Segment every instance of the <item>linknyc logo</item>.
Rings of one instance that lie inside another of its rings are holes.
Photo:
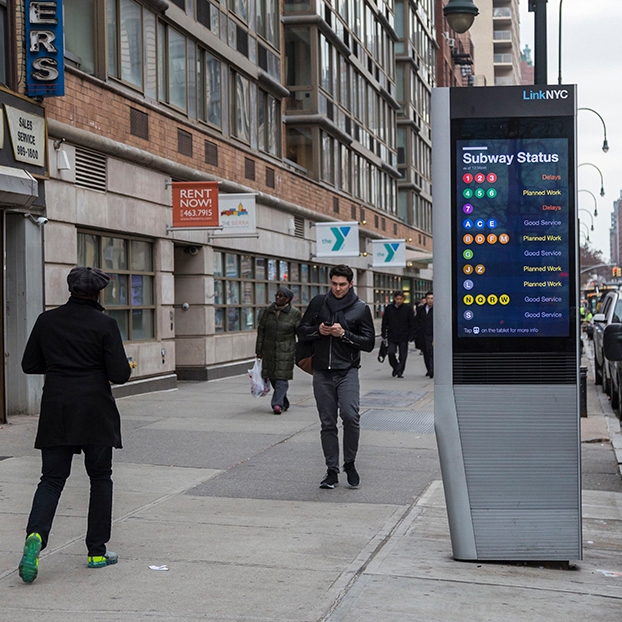
[[[541,89],[537,91],[529,91],[523,90],[523,100],[529,101],[530,100],[566,100],[569,96],[569,92],[565,89]]]

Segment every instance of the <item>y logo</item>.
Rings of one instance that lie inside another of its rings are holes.
[[[385,263],[389,263],[393,260],[394,256],[398,249],[400,245],[399,243],[385,243],[384,245],[387,252],[387,255],[385,259]]]
[[[347,226],[348,227],[331,227],[331,231],[335,238],[335,243],[332,249],[333,252],[340,251],[343,247],[345,243],[345,239],[350,231],[351,227]]]

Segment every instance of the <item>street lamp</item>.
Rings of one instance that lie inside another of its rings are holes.
[[[594,223],[592,214],[588,210],[584,208],[580,208],[579,211],[583,211],[587,213],[590,216],[591,220],[591,224],[590,231],[594,231]]]
[[[594,168],[599,172],[601,181],[600,196],[603,197],[605,196],[604,185],[604,181],[602,171],[595,165],[589,162],[586,162],[579,164],[577,168],[579,168],[582,166],[588,165],[593,167]]]
[[[591,191],[584,189],[579,189],[578,192],[586,192],[591,195],[594,200],[595,207],[594,208],[594,216],[596,217],[598,216],[597,207],[597,200],[595,196]]]
[[[534,84],[539,85],[545,85],[548,83],[547,78],[547,25],[546,16],[547,0],[529,0],[528,11],[534,13]]]
[[[587,224],[580,222],[580,226],[584,226],[586,229],[587,233],[585,233],[587,243],[588,242],[590,242],[589,231]],[[581,230],[581,233],[583,233],[583,230]]]
[[[604,139],[602,148],[603,152],[608,153],[609,147],[607,140],[607,134],[606,125],[602,116],[596,111],[590,108],[581,107],[577,109],[578,111],[583,110],[587,110],[592,112],[598,116],[601,121],[603,125],[604,135]]]
[[[472,0],[450,0],[444,8],[443,12],[451,28],[457,33],[461,34],[467,31],[471,26],[475,18],[480,12]]]

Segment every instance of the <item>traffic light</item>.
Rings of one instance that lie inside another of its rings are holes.
[[[618,277],[622,276],[622,268],[615,266],[613,267],[612,268],[612,276],[614,277]]]

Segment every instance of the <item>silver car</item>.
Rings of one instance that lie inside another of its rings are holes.
[[[607,326],[613,323],[622,323],[622,290],[609,291],[601,307],[601,311],[593,316],[594,336],[593,334],[594,350],[594,362],[595,384],[602,384],[604,392],[612,398],[612,407],[617,409],[618,391],[612,391],[612,380],[614,373],[614,362],[606,359],[604,354],[603,339],[604,331]]]

